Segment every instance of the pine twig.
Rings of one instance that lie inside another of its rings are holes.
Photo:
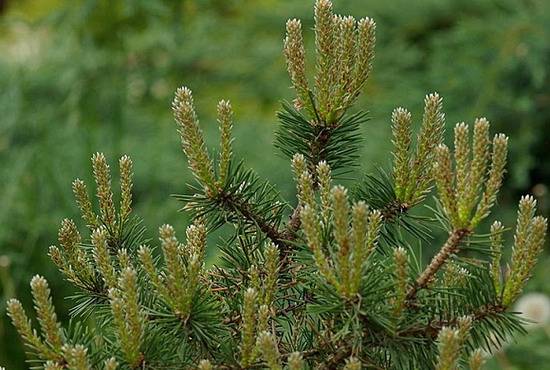
[[[443,327],[455,327],[458,323],[458,319],[457,318],[450,320],[435,320],[430,322],[425,326],[420,328],[410,329],[399,333],[399,336],[406,337],[425,337],[432,340],[436,338]],[[503,313],[507,308],[499,304],[488,304],[478,308],[469,315],[474,323],[475,322],[480,321],[492,315]]]
[[[293,211],[288,222],[285,230],[282,235],[284,235],[286,240],[290,240],[291,241],[295,239],[297,231],[300,229],[301,223],[301,222],[300,216],[301,208],[299,204]]]
[[[447,240],[438,253],[433,258],[429,265],[424,270],[417,279],[413,286],[409,290],[406,297],[408,301],[415,299],[418,291],[425,288],[432,280],[435,275],[448,259],[452,255],[458,252],[460,244],[465,237],[469,235],[471,231],[467,229],[459,229],[451,232]]]
[[[223,206],[232,211],[236,211],[245,219],[254,224],[275,244],[280,248],[281,254],[281,259],[287,253],[291,246],[286,241],[284,233],[280,231],[277,227],[270,223],[263,217],[253,212],[249,203],[236,198],[234,194],[221,193],[219,197]]]

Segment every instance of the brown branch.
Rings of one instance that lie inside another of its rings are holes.
[[[274,244],[278,246],[281,252],[281,257],[289,252],[292,246],[287,242],[289,233],[280,231],[273,223],[268,221],[263,217],[253,212],[249,203],[240,199],[236,198],[234,194],[221,193],[219,196],[222,206],[231,211],[237,211],[244,218],[258,227]],[[292,235],[296,233],[293,231]]]
[[[299,302],[295,304],[287,306],[287,307],[277,310],[274,316],[275,317],[279,316],[280,315],[286,315],[293,312],[298,309],[302,308],[308,303],[309,303],[307,299],[304,300]],[[223,320],[224,325],[232,324],[236,324],[241,322],[241,314],[237,314],[233,316]]]
[[[425,269],[417,279],[413,285],[409,290],[406,297],[407,301],[413,300],[416,296],[419,290],[424,289],[433,279],[435,275],[448,259],[451,255],[456,254],[459,250],[460,244],[465,237],[470,234],[470,230],[466,229],[458,229],[451,232],[447,240],[438,253],[433,258],[429,265]]]
[[[286,226],[286,228],[282,234],[285,238],[287,240],[293,241],[296,237],[296,234],[300,228],[301,224],[300,214],[301,210],[301,206],[299,204],[293,211],[291,216]]]
[[[399,200],[395,200],[386,205],[385,207],[380,210],[384,220],[387,222],[393,222],[396,218],[405,213],[411,208],[409,204],[403,203]]]
[[[340,364],[345,361],[345,359],[349,357],[351,354],[351,349],[350,349],[345,346],[341,346],[331,357],[329,357],[325,363],[319,364],[318,369],[327,370],[335,369]]]
[[[458,325],[458,319],[457,318],[450,320],[435,320],[428,323],[425,327],[409,329],[398,334],[399,336],[408,337],[424,337],[433,340],[438,336],[440,330],[444,327],[454,327]],[[488,304],[478,308],[477,310],[473,311],[470,315],[473,321],[480,321],[490,316],[504,312],[506,308],[499,304]]]
[[[329,142],[332,135],[333,130],[339,126],[335,125],[333,126],[319,126],[321,127],[318,133],[313,142],[309,143],[310,151],[310,156],[312,162],[308,163],[310,173],[314,174],[316,173],[315,168],[318,163],[326,159],[323,154],[323,150],[325,149]]]
[[[288,255],[292,249],[292,244],[290,243],[296,239],[296,235],[301,226],[300,215],[301,208],[299,204],[293,211],[284,229],[280,230],[261,216],[253,212],[249,203],[238,198],[233,194],[222,192],[217,195],[221,201],[222,206],[231,210],[235,210],[243,216],[244,218],[258,226],[261,231],[274,243],[279,247],[281,254],[281,261],[286,265]],[[325,160],[323,153],[324,148],[328,145],[333,130],[337,128],[339,124],[335,124],[327,127],[322,127],[312,143],[310,143],[311,159],[308,164],[310,171],[314,177],[314,187],[318,187],[315,174],[315,166],[321,161]]]

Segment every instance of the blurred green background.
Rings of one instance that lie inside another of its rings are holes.
[[[235,152],[260,174],[277,185],[288,199],[294,199],[289,163],[278,155],[271,145],[280,101],[292,97],[281,52],[284,24],[288,17],[301,17],[308,31],[312,26],[312,0],[0,0],[0,364],[10,370],[27,369],[22,346],[5,314],[5,300],[16,295],[30,308],[28,283],[33,274],[40,273],[50,281],[60,317],[66,321],[68,304],[64,298],[73,291],[47,259],[47,247],[56,242],[56,230],[63,216],[78,219],[71,192],[71,182],[76,176],[91,182],[89,159],[94,151],[106,152],[114,168],[120,155],[129,154],[135,162],[135,208],[153,235],[158,225],[169,222],[181,231],[188,222],[170,194],[183,192],[190,178],[169,109],[173,91],[183,83],[193,89],[199,115],[209,143],[216,143],[215,104],[220,98],[230,99],[236,112]],[[419,123],[424,94],[437,90],[444,98],[449,134],[457,121],[473,122],[475,117],[486,116],[497,130],[511,136],[510,166],[498,216],[512,226],[515,205],[521,194],[531,191],[540,201],[542,212],[548,216],[550,167],[550,4],[548,0],[421,0],[334,0],[336,11],[360,17],[371,16],[377,21],[377,54],[372,77],[358,106],[371,112],[372,119],[364,129],[365,141],[361,173],[390,163],[390,113],[397,105],[409,108]],[[546,323],[490,359],[489,369],[550,369],[550,325]],[[547,250],[527,290],[550,294],[548,279],[550,261]],[[306,42],[311,50],[312,32],[306,33]]]

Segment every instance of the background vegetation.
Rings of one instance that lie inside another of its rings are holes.
[[[181,192],[190,179],[169,108],[174,89],[184,83],[193,89],[199,113],[208,136],[216,136],[215,103],[223,97],[231,100],[236,111],[235,154],[290,195],[294,191],[289,164],[284,158],[265,163],[265,153],[272,154],[273,133],[280,101],[291,96],[281,51],[285,20],[290,17],[303,18],[306,28],[312,26],[311,1],[269,0],[70,0],[7,1],[0,15],[0,363],[10,369],[26,369],[22,348],[5,316],[5,300],[17,295],[30,307],[28,280],[37,272],[49,279],[59,308],[71,291],[47,258],[47,247],[56,242],[56,231],[62,217],[78,217],[69,186],[76,176],[91,182],[89,158],[94,151],[104,151],[112,161],[125,152],[134,159],[136,213],[144,218],[150,231],[166,221],[180,230],[188,223],[169,194]],[[512,209],[521,193],[534,192],[548,218],[550,166],[547,155],[550,138],[550,2],[542,0],[461,0],[383,1],[334,0],[337,12],[373,17],[378,23],[378,43],[373,75],[359,106],[369,109],[372,119],[365,129],[363,172],[389,165],[390,111],[400,105],[407,107],[419,118],[424,94],[437,90],[444,98],[449,134],[456,121],[472,122],[476,116],[486,116],[495,128],[511,137],[511,163],[501,204],[501,218],[511,224],[514,217]],[[519,369],[550,369],[550,327],[547,323],[491,359],[490,368]],[[528,290],[550,294],[548,278],[550,260],[547,252]],[[216,258],[215,248],[210,249],[211,262]],[[305,36],[311,47],[312,34]],[[66,312],[58,312],[66,320]]]

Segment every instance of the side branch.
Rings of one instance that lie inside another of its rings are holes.
[[[300,214],[301,210],[301,206],[297,205],[295,209],[293,211],[287,224],[285,229],[282,234],[283,235],[285,240],[293,241],[296,237],[296,234],[300,228],[301,224]]]
[[[309,156],[310,160],[308,164],[310,167],[310,171],[313,175],[315,172],[315,167],[319,162],[327,160],[326,156],[324,152],[330,140],[333,128],[338,126],[332,126],[327,127],[322,127],[314,139],[310,144],[310,151]]]
[[[452,254],[454,254],[458,252],[460,244],[465,237],[471,233],[468,229],[459,229],[451,232],[447,240],[438,253],[433,258],[429,265],[425,269],[417,279],[414,284],[409,290],[406,297],[409,301],[415,298],[419,290],[424,289],[432,280],[435,275]]]
[[[436,338],[443,327],[455,327],[458,322],[457,318],[450,320],[437,320],[429,322],[427,326],[420,328],[410,329],[406,331],[399,333],[400,336],[407,337],[424,337],[432,340]],[[488,304],[478,308],[469,315],[472,319],[473,322],[481,321],[491,316],[505,312],[506,307],[498,304]]]
[[[294,210],[291,218],[285,230],[283,231],[279,230],[276,225],[270,222],[260,215],[254,212],[251,205],[247,202],[237,198],[234,194],[221,193],[219,196],[220,202],[223,207],[239,214],[250,223],[256,225],[273,243],[279,247],[281,254],[281,259],[285,259],[291,249],[291,245],[287,242],[294,239],[297,230],[300,224],[298,209]]]
[[[388,222],[392,222],[401,215],[406,213],[412,208],[409,204],[395,200],[388,204],[384,208],[380,209],[384,220]]]

